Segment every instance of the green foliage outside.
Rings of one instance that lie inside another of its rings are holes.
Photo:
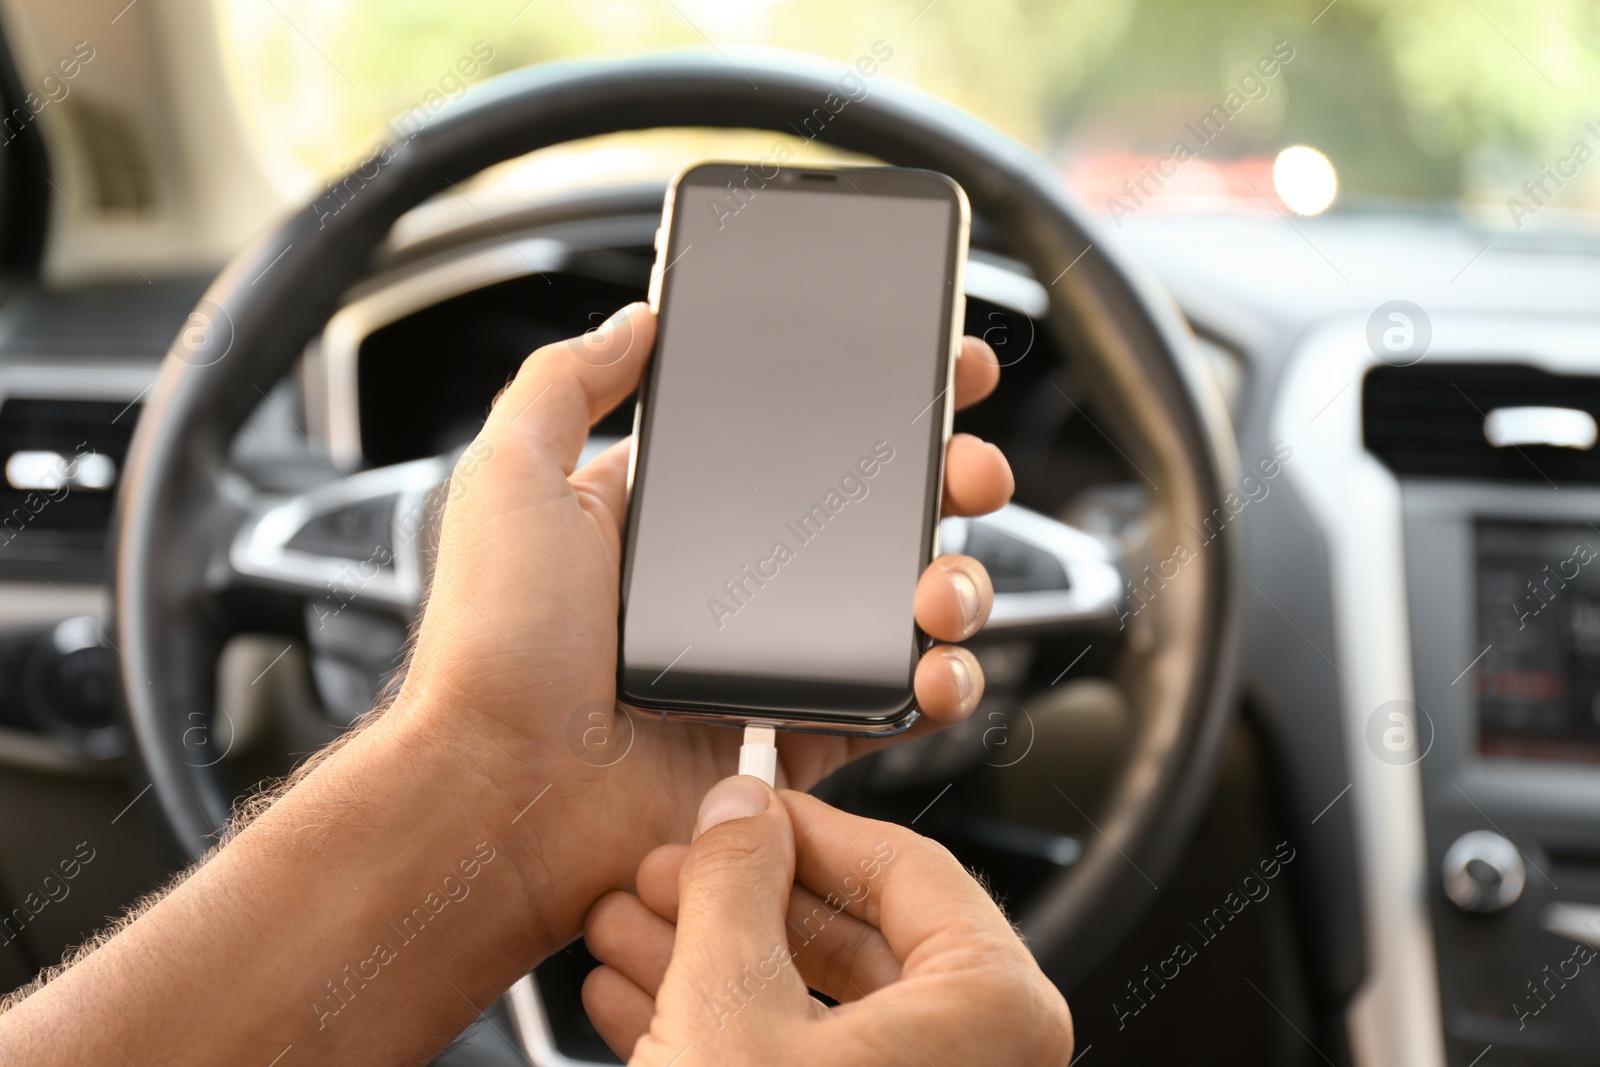
[[[1334,0],[1120,0],[867,0],[492,0],[218,0],[224,39],[242,108],[267,156],[280,168],[327,176],[361,159],[391,115],[417,105],[431,91],[459,92],[452,68],[482,40],[494,55],[472,81],[528,64],[573,57],[629,55],[665,48],[768,46],[818,53],[848,65],[881,40],[895,50],[882,72],[952,101],[1060,161],[1098,151],[1159,154],[1167,151],[1185,119],[1208,109],[1281,40],[1296,56],[1226,135],[1204,149],[1213,158],[1273,154],[1288,144],[1311,144],[1333,160],[1341,180],[1341,206],[1457,202],[1506,222],[1506,199],[1564,158],[1573,176],[1547,188],[1553,215],[1600,208],[1600,163],[1576,158],[1580,142],[1600,154],[1600,0]]]

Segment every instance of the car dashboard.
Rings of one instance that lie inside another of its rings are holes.
[[[1453,217],[1355,214],[1311,220],[1253,217],[1137,218],[1118,235],[1178,302],[1232,412],[1240,446],[1247,633],[1241,712],[1261,751],[1259,818],[1300,849],[1290,926],[1305,984],[1301,1010],[1254,1003],[1242,1012],[1276,1029],[1293,1014],[1309,1020],[1280,1063],[1336,1057],[1362,1065],[1584,1063],[1600,1039],[1600,986],[1592,968],[1571,969],[1575,946],[1600,944],[1600,564],[1600,459],[1585,449],[1528,439],[1498,448],[1483,432],[1492,411],[1551,407],[1600,415],[1600,244],[1489,235]],[[0,719],[0,788],[10,809],[32,815],[0,828],[0,884],[8,907],[25,899],[61,849],[85,841],[93,855],[71,898],[42,909],[0,944],[0,977],[15,986],[163,878],[172,865],[146,797],[126,784],[130,744],[116,711],[117,657],[107,582],[116,479],[161,357],[179,331],[215,327],[191,314],[208,281],[199,276],[61,290],[18,289],[0,307]],[[260,403],[231,447],[227,464],[259,486],[294,492],[336,476],[448,454],[470,442],[494,397],[531,349],[586,330],[647,289],[663,186],[635,185],[480,212],[458,195],[413,211],[287,379],[257,383]],[[1145,490],[1072,360],[1041,326],[1049,290],[988,240],[979,219],[967,282],[967,330],[991,343],[1004,370],[996,395],[957,417],[956,427],[1001,445],[1015,470],[1017,513],[955,532],[995,576],[997,620],[975,644],[991,690],[969,727],[895,750],[831,788],[941,838],[1017,908],[1044,874],[1070,868],[1093,824],[1037,815],[1042,786],[999,785],[985,731],[1013,722],[1017,707],[1071,688],[1085,708],[1112,701],[1094,686],[1109,643],[1047,628],[1063,612],[1109,609],[1039,598],[1058,562],[1044,518],[1067,521],[1132,559],[1161,557],[1138,520]],[[383,616],[354,613],[338,639],[248,641],[219,667],[227,700],[292,707],[276,734],[236,738],[239,787],[289,769],[273,751],[305,754],[365,710],[396,670],[405,632]],[[584,957],[573,948],[512,991],[506,1029],[539,1065],[610,1060],[576,1007]],[[1105,781],[1123,708],[1097,750],[1051,755],[1053,774]],[[595,426],[600,441],[630,432],[631,400]],[[1397,349],[1386,337],[1396,307],[1411,329]],[[916,810],[935,790],[959,784],[946,804]],[[74,472],[62,486],[43,474],[64,460]],[[1281,474],[1244,483],[1269,458]],[[1083,1018],[1106,1008],[1092,999],[1073,1008]]]

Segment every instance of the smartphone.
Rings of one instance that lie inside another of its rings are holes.
[[[945,449],[951,427],[954,364],[964,315],[962,279],[970,225],[968,198],[954,180],[931,171],[874,167],[797,167],[708,162],[681,172],[668,190],[649,296],[659,321],[655,351],[639,393],[622,566],[618,698],[632,708],[680,717],[847,733],[897,733],[917,717],[912,678],[927,641],[913,620],[913,595],[920,574],[936,554]]]

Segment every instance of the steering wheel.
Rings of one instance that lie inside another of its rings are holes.
[[[392,557],[366,567],[361,594],[405,621],[416,614],[426,579],[424,538],[400,534],[400,516],[426,515],[451,467],[448,456],[334,478],[301,493],[261,489],[227,463],[231,440],[320,332],[404,211],[495,163],[582,137],[662,127],[720,127],[792,132],[792,121],[838,98],[840,71],[810,59],[692,55],[556,64],[516,71],[487,82],[346,179],[337,212],[313,202],[237,257],[216,279],[165,360],[138,424],[121,487],[115,553],[115,623],[127,720],[165,822],[184,854],[200,856],[229,817],[232,790],[201,734],[216,715],[216,662],[229,635],[257,631],[304,632],[305,611],[352,562],[326,535],[342,523],[372,523],[394,533]],[[945,172],[966,188],[975,214],[1049,291],[1046,326],[1074,356],[1130,457],[1153,485],[1145,518],[1153,545],[1176,545],[1221,507],[1237,461],[1223,401],[1170,300],[1126,261],[1041,159],[970,117],[912,90],[881,83],[831,116],[818,140],[895,164]],[[1136,711],[1137,730],[1128,761],[1079,860],[1043,890],[1019,922],[1048,975],[1068,987],[1117,941],[1152,898],[1144,882],[1170,871],[1207,799],[1232,711],[1241,614],[1234,526],[1228,525],[1151,597],[1118,655],[1117,676]]]

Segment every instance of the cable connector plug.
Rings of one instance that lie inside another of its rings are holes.
[[[771,726],[752,724],[745,727],[743,742],[740,750],[738,774],[758,777],[769,786],[775,787],[775,780],[777,764],[777,751],[775,745],[775,730]]]

